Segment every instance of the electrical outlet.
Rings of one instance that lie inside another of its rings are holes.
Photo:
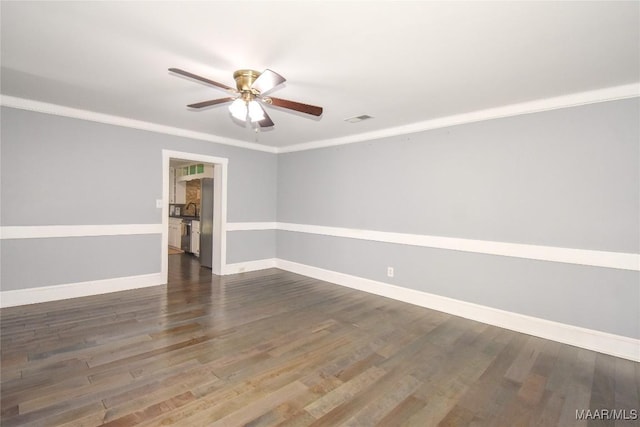
[[[394,277],[394,268],[392,267],[387,267],[387,276],[390,277]]]

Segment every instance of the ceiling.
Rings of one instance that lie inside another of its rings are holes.
[[[1,94],[214,135],[222,140],[251,142],[279,148],[316,141],[336,141],[348,137],[496,107],[605,88],[638,83],[640,74],[640,2],[438,2],[344,1],[86,2],[1,2]],[[174,66],[234,87],[232,72],[240,68],[273,69],[288,80],[273,96],[325,107],[320,119],[274,107],[265,107],[277,126],[257,133],[232,121],[225,104],[194,112],[186,108],[186,104],[228,96],[226,92],[168,73]],[[345,118],[367,114],[374,118],[357,123],[344,122]]]

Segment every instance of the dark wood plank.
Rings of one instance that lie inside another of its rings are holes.
[[[200,425],[297,426],[324,425],[382,426],[467,425],[534,425],[547,426],[588,425],[575,419],[575,409],[637,409],[640,392],[640,364],[529,336],[274,269],[223,277],[212,276],[187,254],[170,256],[169,285],[0,310],[1,406],[0,422],[4,426],[88,426],[104,424],[114,426]]]

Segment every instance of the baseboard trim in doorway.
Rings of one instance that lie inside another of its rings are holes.
[[[264,259],[228,264],[225,267],[225,274],[236,274],[245,272],[256,271],[276,267],[277,260],[274,258],[270,258],[268,259]]]
[[[515,331],[567,344],[634,361],[640,361],[640,340],[543,319],[449,298],[433,294],[337,272],[281,259],[276,259],[276,267],[291,272],[397,300]]]
[[[163,284],[161,273],[148,274],[107,279],[73,283],[63,284],[16,290],[0,291],[0,308],[75,298],[128,290],[159,285]]]
[[[184,254],[185,253],[183,250],[169,246],[168,249],[168,255]]]

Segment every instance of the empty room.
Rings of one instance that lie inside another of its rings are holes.
[[[640,1],[507,2],[369,1],[0,1],[0,55],[0,426],[15,426],[638,426],[640,422]]]

